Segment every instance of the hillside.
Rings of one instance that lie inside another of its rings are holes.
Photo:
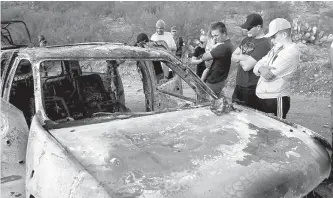
[[[333,18],[333,2],[329,1],[323,2],[318,1],[313,2],[220,2],[99,2],[16,2],[1,2],[1,20],[10,20],[17,19],[24,20],[27,24],[31,33],[33,44],[38,45],[37,36],[43,33],[50,45],[95,41],[107,41],[129,43],[134,43],[136,35],[142,32],[153,35],[156,21],[161,18],[165,20],[169,29],[173,25],[177,25],[180,29],[180,33],[186,40],[199,37],[201,28],[207,30],[210,23],[214,21],[222,21],[226,23],[229,36],[234,44],[238,45],[243,36],[239,25],[243,23],[247,14],[254,12],[263,12],[266,29],[270,20],[279,17],[283,17],[289,20],[299,17],[299,21],[308,23],[324,31],[326,35],[333,32],[332,22]],[[324,97],[330,96],[330,88],[333,83],[331,71],[328,64],[328,43],[319,46],[298,44],[302,52],[301,63],[298,78],[294,79],[293,88],[295,94],[306,95],[314,95]],[[233,88],[235,80],[236,67],[231,68],[228,86]]]

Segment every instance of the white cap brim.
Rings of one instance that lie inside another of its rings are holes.
[[[265,38],[269,38],[273,36],[273,35],[277,33],[278,32],[269,32],[265,35],[264,36]]]

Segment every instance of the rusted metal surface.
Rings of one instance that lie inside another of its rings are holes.
[[[34,61],[49,59],[62,59],[60,60],[75,58],[105,58],[103,57],[110,58],[119,59],[131,57],[135,58],[148,59],[155,58],[157,59],[166,57],[163,53],[161,55],[162,50],[154,49],[148,49],[137,47],[123,45],[107,44],[94,44],[88,45],[89,44],[85,45],[70,46],[56,47],[32,48],[21,49],[20,51],[27,54],[32,57],[34,57]]]
[[[59,142],[70,153],[86,168],[89,173],[101,183],[112,197],[250,197],[300,197],[305,195],[318,185],[322,180],[328,177],[330,169],[330,159],[327,151],[321,144],[299,129],[290,126],[256,112],[245,109],[238,111],[234,111],[218,116],[207,107],[195,109],[172,112],[150,116],[110,122],[81,127],[73,127],[51,130],[51,133]]]
[[[20,111],[13,106],[6,102],[1,99],[0,104],[1,113],[0,114],[1,148],[1,197],[5,198],[10,197],[24,197],[25,193],[25,165],[26,149],[28,138],[28,128],[23,115]]]

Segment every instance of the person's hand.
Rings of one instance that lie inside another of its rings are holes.
[[[271,71],[271,69],[273,69],[272,67],[264,66],[263,66],[259,68],[259,72],[262,77],[267,80],[272,80],[275,76]]]
[[[240,63],[240,59],[239,58],[235,58],[234,61],[236,63]]]

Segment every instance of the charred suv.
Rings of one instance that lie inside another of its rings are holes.
[[[90,43],[62,46],[53,46],[42,48],[24,48],[1,51],[1,183],[2,197],[25,197],[29,198],[60,197],[210,197],[303,197],[330,175],[330,145],[319,135],[301,126],[293,124],[239,105],[231,104],[227,98],[217,99],[216,95],[180,59],[166,51],[152,46],[143,48],[110,43]],[[135,84],[127,85],[121,74],[124,68],[136,68],[142,85],[141,96],[128,90]],[[162,84],[156,78],[154,67],[163,62],[176,74],[173,79]]]

